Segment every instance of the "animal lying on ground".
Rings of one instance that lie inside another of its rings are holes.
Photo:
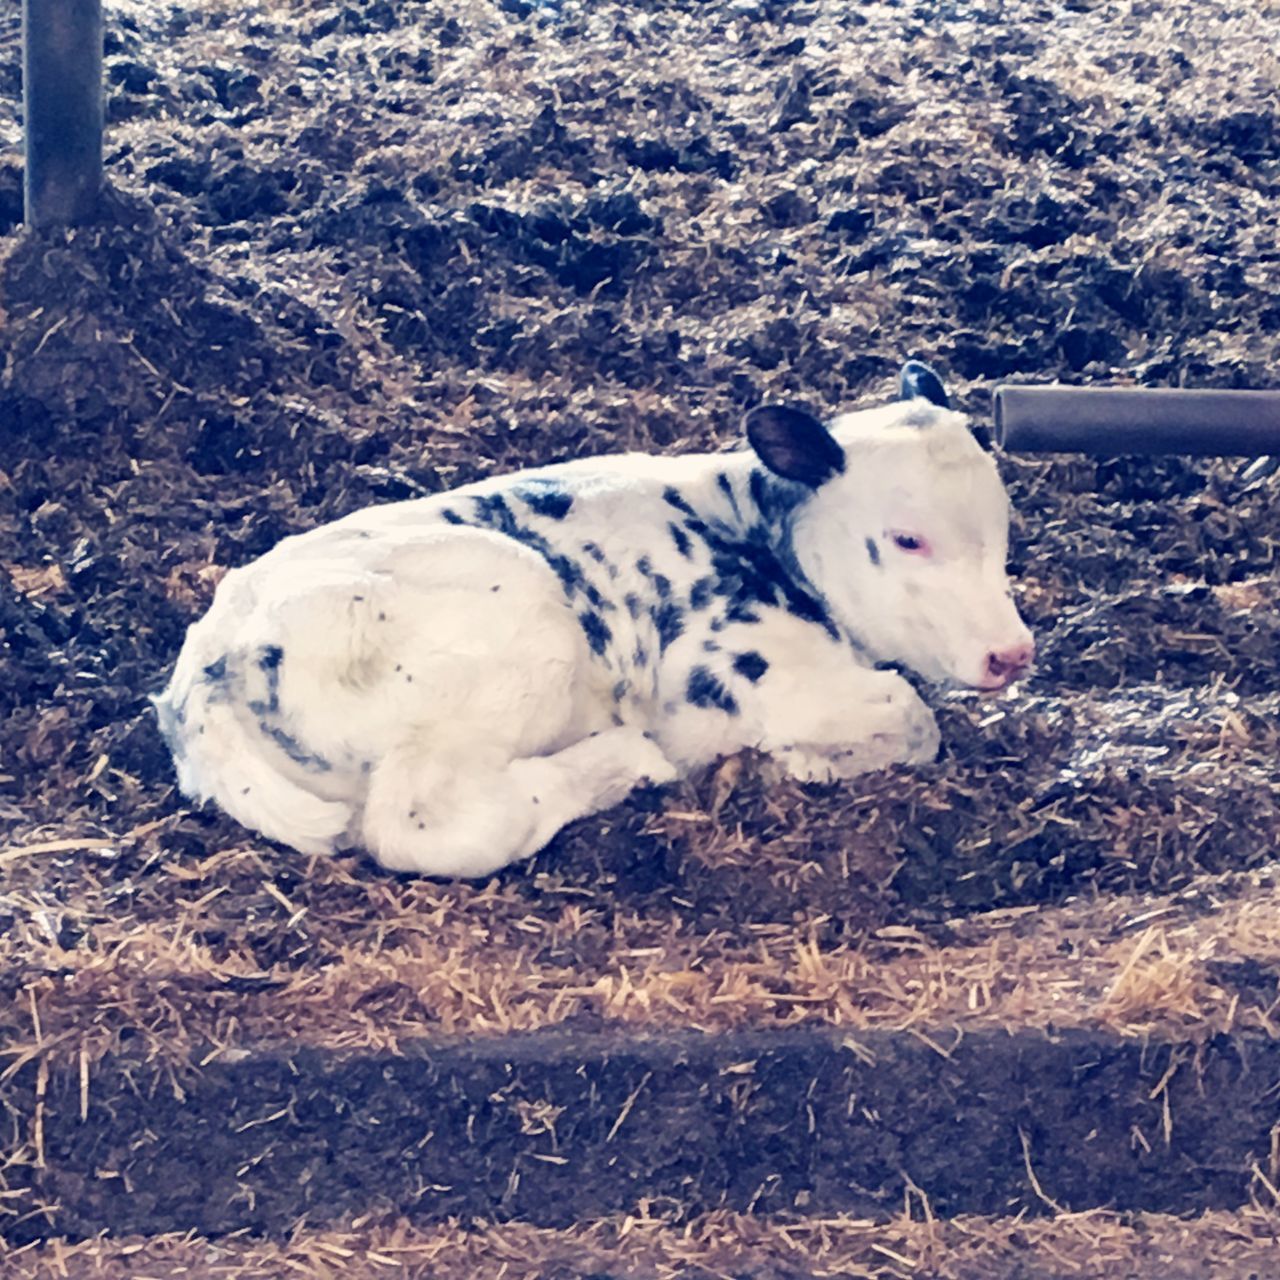
[[[746,417],[747,450],[686,456],[604,455],[492,479],[428,498],[369,508],[283,542],[262,558],[225,576],[207,616],[192,626],[157,710],[186,795],[214,801],[242,824],[308,854],[363,845],[388,869],[479,877],[540,850],[566,823],[617,804],[640,783],[662,784],[744,747],[768,752],[797,780],[827,780],[935,758],[940,738],[933,715],[906,678],[876,664],[899,663],[930,679],[987,690],[1001,689],[1029,668],[1034,645],[1010,598],[1006,569],[1009,503],[993,462],[974,439],[930,368],[910,361],[902,373],[903,399],[823,423],[798,408],[765,405]]]

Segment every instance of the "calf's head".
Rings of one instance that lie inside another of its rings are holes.
[[[812,490],[793,510],[792,545],[799,565],[840,623],[881,661],[902,662],[927,678],[985,689],[1002,689],[1027,670],[1034,655],[1033,641],[1010,596],[1007,572],[1009,501],[991,457],[978,445],[962,416],[950,410],[942,384],[928,367],[910,362],[902,373],[903,399],[881,408],[841,415],[826,426],[802,410],[766,405],[747,416],[747,434],[754,451],[772,472]]]

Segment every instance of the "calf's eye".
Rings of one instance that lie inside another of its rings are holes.
[[[925,539],[917,535],[906,533],[891,533],[891,538],[895,546],[906,553],[917,554],[928,554],[928,545]]]

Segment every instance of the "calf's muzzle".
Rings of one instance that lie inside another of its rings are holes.
[[[1007,649],[991,652],[987,654],[985,675],[981,687],[988,689],[1003,689],[1021,676],[1031,667],[1035,654],[1034,643],[1029,641]]]

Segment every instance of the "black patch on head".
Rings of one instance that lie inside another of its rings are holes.
[[[225,679],[227,674],[226,656],[224,655],[203,668],[203,675],[208,682],[219,682]]]
[[[612,636],[611,630],[598,614],[591,612],[583,612],[578,615],[578,619],[586,636],[591,650],[598,655],[602,655]]]
[[[707,667],[697,666],[690,671],[686,691],[687,700],[690,704],[703,708],[715,708],[732,715],[738,714],[739,708],[733,696],[720,680]]]
[[[704,577],[695,581],[690,589],[689,604],[693,610],[700,610],[706,607],[711,601],[714,595],[715,585],[715,579],[710,577]]]
[[[758,682],[768,669],[768,663],[758,652],[749,651],[736,656],[733,661],[733,669],[754,684]]]
[[[877,544],[873,538],[867,537],[865,540],[866,549],[870,560],[873,565],[879,566],[881,562],[880,554]]]
[[[684,611],[671,600],[664,600],[651,608],[650,615],[659,638],[660,652],[665,652],[668,647],[684,633]]]
[[[943,408],[950,408],[950,401],[941,378],[928,364],[914,360],[908,360],[902,367],[900,378],[900,400],[908,400],[922,398]]]
[[[688,536],[683,529],[674,523],[669,523],[668,527],[678,552],[687,559],[692,557],[692,545]]]
[[[746,434],[751,447],[773,474],[815,489],[845,469],[844,450],[821,422],[805,411],[782,405],[765,405],[751,411],[746,418]]]
[[[538,515],[557,520],[563,519],[567,515],[573,504],[573,496],[552,481],[529,481],[515,488],[513,492]]]
[[[461,525],[465,523],[462,517],[455,511],[450,508],[444,508],[441,512],[442,518],[447,522],[453,525]]]

